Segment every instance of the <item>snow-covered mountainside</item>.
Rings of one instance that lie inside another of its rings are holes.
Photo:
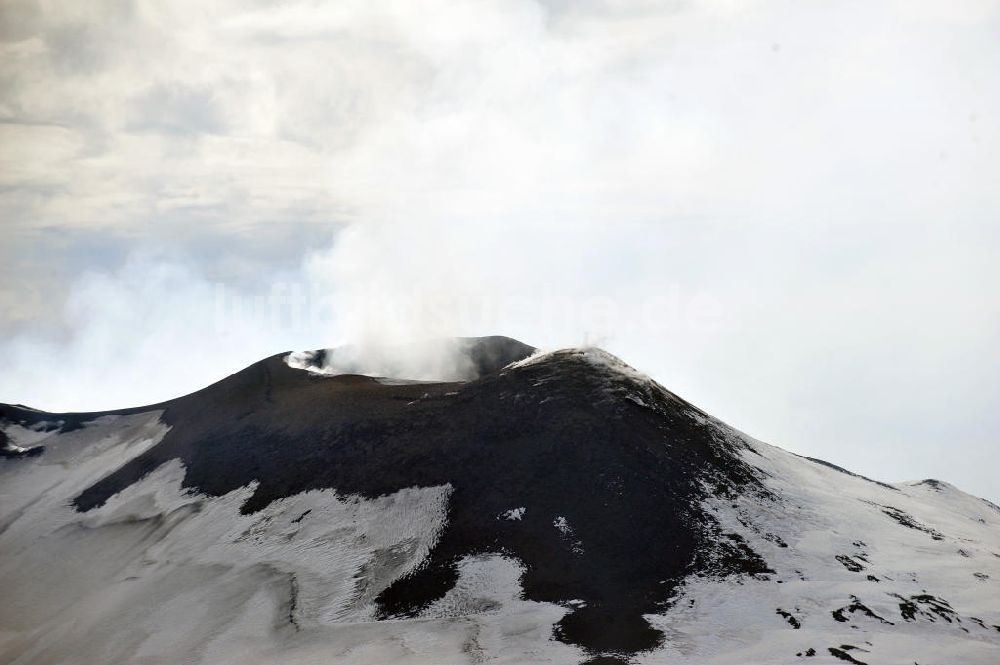
[[[16,664],[267,663],[590,663],[752,663],[1000,663],[1000,508],[936,480],[888,485],[761,443],[721,423],[600,349],[570,349],[542,354],[507,337],[461,340],[461,382],[398,380],[329,371],[331,352],[275,355],[197,393],[151,407],[93,414],[53,414],[0,404],[0,662]]]

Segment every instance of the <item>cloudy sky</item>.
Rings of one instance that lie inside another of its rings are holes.
[[[393,342],[420,336],[504,333],[545,348],[597,342],[693,402],[758,438],[889,481],[936,477],[997,501],[1000,422],[1000,2],[975,0],[826,2],[540,0],[271,2],[122,0],[79,3],[2,0],[0,21],[0,400],[54,410],[111,408],[152,402],[194,390],[273,352],[371,340]]]

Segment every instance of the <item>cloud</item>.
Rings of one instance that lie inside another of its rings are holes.
[[[205,89],[201,90],[183,86],[161,86],[152,88],[133,104],[132,119],[126,127],[131,131],[159,131],[174,135],[180,135],[222,132],[224,125],[214,104],[212,92]]]
[[[763,438],[885,479],[940,474],[984,495],[997,491],[986,473],[997,425],[1000,313],[988,289],[998,281],[996,212],[1000,209],[1000,94],[996,4],[879,2],[830,5],[710,2],[441,2],[135,3],[131,10],[94,4],[85,12],[56,5],[16,4],[3,33],[0,190],[5,259],[30,246],[38,259],[4,270],[0,302],[33,299],[54,261],[70,264],[57,281],[70,309],[5,305],[22,333],[4,346],[0,399],[79,409],[160,399],[198,387],[257,357],[279,351],[374,339],[389,345],[416,336],[505,333],[544,347],[595,339],[705,408]],[[151,238],[183,249],[178,257],[71,259],[43,229],[120,238]],[[216,339],[217,283],[231,304],[282,300],[284,318],[241,336]],[[152,358],[194,353],[192,363],[147,377]],[[31,316],[62,320],[44,345],[26,322]],[[80,390],[112,366],[102,391]],[[959,442],[963,455],[942,456],[942,441]],[[58,382],[37,369],[58,357]]]

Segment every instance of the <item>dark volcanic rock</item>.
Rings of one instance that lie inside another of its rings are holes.
[[[409,487],[452,486],[447,525],[422,568],[393,584],[379,598],[382,617],[413,616],[452,587],[457,579],[456,561],[468,555],[498,551],[517,558],[526,566],[522,584],[527,599],[552,602],[585,601],[557,625],[556,636],[600,658],[656,648],[663,638],[642,616],[663,610],[681,577],[696,571],[716,575],[769,572],[766,564],[746,544],[719,537],[719,526],[699,507],[708,490],[719,495],[752,489],[764,494],[750,470],[734,453],[733,444],[718,438],[701,411],[597,350],[558,352],[516,367],[503,369],[533,350],[507,337],[463,341],[482,375],[466,383],[406,383],[391,385],[360,375],[321,376],[288,367],[282,354],[266,359],[199,392],[161,405],[169,430],[161,442],[82,492],[74,501],[78,511],[90,510],[168,461],[179,457],[186,467],[185,485],[216,497],[256,481],[259,487],[241,510],[254,513],[275,500],[312,489],[335,488],[339,493],[375,497]],[[526,509],[519,520],[497,519],[503,512],[519,507]]]

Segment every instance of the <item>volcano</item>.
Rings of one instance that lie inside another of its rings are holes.
[[[717,420],[603,350],[583,347],[544,353],[508,337],[456,339],[448,347],[459,359],[440,377],[407,376],[405,363],[394,376],[365,375],[355,353],[341,349],[274,355],[196,393],[153,406],[97,413],[48,413],[17,405],[0,406],[0,661],[19,664],[92,663],[588,663],[1000,663],[1000,508],[937,480],[888,484],[762,443]]]

